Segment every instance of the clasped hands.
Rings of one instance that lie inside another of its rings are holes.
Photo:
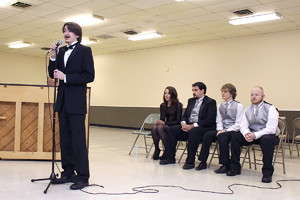
[[[185,132],[189,132],[193,127],[194,129],[194,125],[192,124],[189,125],[185,123],[182,123],[181,126],[181,130]]]
[[[247,142],[251,142],[255,140],[256,137],[254,133],[250,132],[245,134],[245,139]]]

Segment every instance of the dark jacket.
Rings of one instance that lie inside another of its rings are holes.
[[[204,128],[212,128],[216,129],[216,118],[217,110],[216,101],[213,99],[207,96],[205,96],[200,107],[198,118],[198,126]],[[192,124],[189,121],[190,116],[193,109],[195,105],[196,99],[197,98],[190,98],[188,101],[188,103],[187,108],[186,108],[182,118],[182,121],[184,121],[188,124]]]
[[[49,76],[53,79],[53,72],[57,66],[57,69],[63,72],[66,76],[66,83],[64,83],[64,80],[59,80],[58,92],[57,99],[55,107],[55,112],[60,112],[64,103],[66,107],[66,111],[69,113],[78,114],[87,114],[87,104],[86,99],[87,83],[94,81],[94,65],[91,48],[77,43],[67,61],[66,68],[64,65],[64,55],[66,50],[65,47],[61,47],[57,56],[57,64],[55,62],[50,60],[48,68]]]

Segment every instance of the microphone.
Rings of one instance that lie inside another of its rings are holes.
[[[56,50],[58,46],[62,44],[63,42],[64,41],[60,40],[55,44],[57,46],[56,49],[52,49],[52,47],[48,52],[49,54],[52,50]]]

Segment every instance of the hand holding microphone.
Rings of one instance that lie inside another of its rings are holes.
[[[64,80],[65,76],[65,74],[61,71],[57,69],[55,69],[53,73],[53,77],[59,79],[60,80]]]
[[[59,46],[60,45],[64,42],[61,40],[58,41],[58,42],[52,45],[50,50],[47,52],[50,53],[51,51],[51,57],[52,59],[56,59],[56,51]]]

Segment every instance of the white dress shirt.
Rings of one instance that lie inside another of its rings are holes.
[[[242,104],[240,103],[238,103],[235,124],[231,125],[226,131],[239,131],[240,129],[240,125],[243,117],[243,113],[244,109]],[[219,131],[224,130],[223,121],[222,123],[223,119],[222,116],[219,110],[219,108],[221,104],[219,104],[217,110],[217,116],[216,120],[217,126],[217,131]],[[228,109],[230,109],[231,104],[233,100],[229,101]],[[225,103],[227,102],[222,102]]]
[[[254,133],[256,138],[254,139],[258,139],[264,135],[269,134],[276,134],[276,131],[278,126],[278,122],[279,114],[274,106],[270,106],[268,114],[268,120],[265,128],[259,131],[255,132]],[[241,130],[240,128],[241,133],[245,136],[247,133],[251,132],[249,128],[249,123],[247,119],[245,114],[248,108],[249,110],[250,108],[250,106],[249,106],[245,109],[241,123]],[[263,102],[259,105],[259,110],[260,110],[262,106],[261,105]]]

